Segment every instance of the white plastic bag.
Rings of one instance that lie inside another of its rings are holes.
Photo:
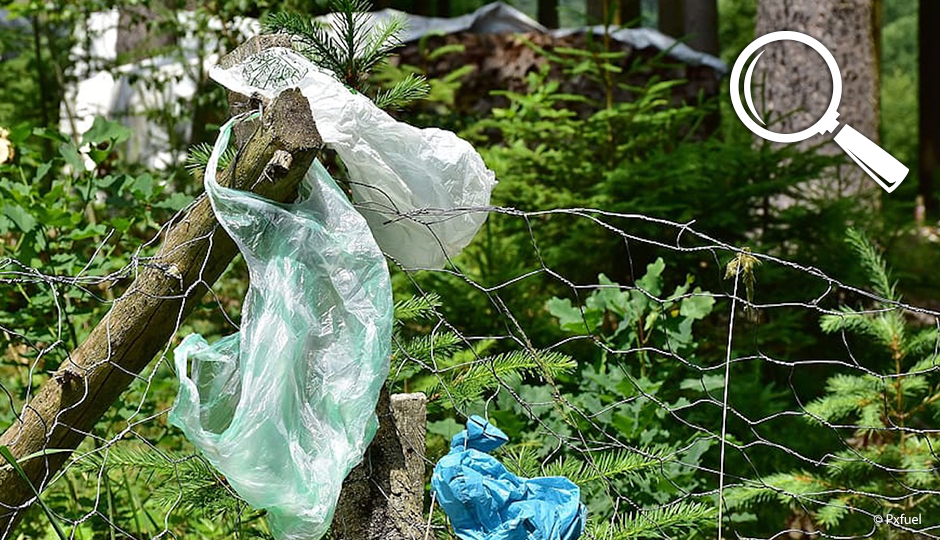
[[[249,57],[229,69],[213,68],[210,77],[230,89],[248,96],[256,92],[271,99],[283,89],[299,87],[310,103],[313,116],[324,142],[339,154],[349,173],[356,207],[365,217],[377,242],[384,252],[407,269],[440,268],[468,244],[485,220],[491,192],[496,183],[495,177],[472,146],[451,132],[434,128],[420,129],[395,120],[366,97],[353,91],[297,53],[285,48],[270,48]]]

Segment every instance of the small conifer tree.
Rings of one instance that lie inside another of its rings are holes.
[[[940,499],[935,494],[940,488],[937,450],[940,439],[934,427],[940,411],[940,335],[935,327],[919,329],[907,321],[899,305],[901,297],[881,255],[861,232],[849,229],[847,239],[880,302],[864,311],[847,307],[821,318],[821,329],[827,333],[843,333],[846,339],[857,339],[872,347],[874,364],[862,367],[859,374],[837,374],[827,380],[826,393],[803,407],[806,421],[834,430],[843,440],[845,448],[824,457],[819,467],[770,475],[744,486],[726,491],[725,500],[729,508],[752,509],[775,500],[790,507],[795,522],[839,536],[871,534],[881,538],[915,538],[914,530],[936,527],[940,520]],[[921,516],[921,523],[895,527],[890,522],[873,528],[888,515]]]

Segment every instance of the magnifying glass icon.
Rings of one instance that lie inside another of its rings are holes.
[[[842,80],[839,67],[829,50],[816,39],[803,33],[792,31],[778,31],[761,36],[747,46],[737,58],[731,72],[731,101],[736,114],[749,130],[761,138],[778,143],[790,143],[802,141],[814,135],[836,132],[834,140],[867,174],[890,194],[908,174],[909,169],[875,143],[847,124],[839,130],[838,111],[842,90]],[[755,110],[751,93],[751,84],[754,68],[763,51],[759,52],[748,68],[744,78],[745,100],[751,116],[742,104],[740,79],[742,72],[750,57],[762,47],[776,41],[795,41],[809,46],[823,58],[831,73],[833,93],[828,109],[816,123],[808,128],[795,133],[778,133],[769,130],[756,122],[764,123]]]

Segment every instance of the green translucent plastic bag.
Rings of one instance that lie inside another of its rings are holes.
[[[240,331],[209,345],[201,335],[190,335],[175,349],[175,364],[181,388],[169,417],[252,507],[266,509],[273,534],[280,540],[317,540],[327,533],[345,475],[360,461],[378,426],[374,410],[389,368],[393,306],[390,280],[386,262],[365,221],[317,161],[304,178],[302,199],[294,204],[279,204],[250,193],[221,187],[215,179],[219,154],[227,145],[234,120],[224,125],[206,170],[205,187],[219,222],[236,242],[249,267],[250,286],[244,303]]]

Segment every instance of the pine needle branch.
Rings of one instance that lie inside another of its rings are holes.
[[[375,102],[378,107],[385,109],[400,109],[415,101],[426,98],[430,89],[429,85],[424,77],[413,74],[408,74],[405,78],[397,83],[391,88],[378,94],[375,99]]]
[[[276,13],[267,15],[262,23],[264,33],[284,33],[290,35],[296,49],[317,65],[333,73],[336,78],[354,90],[368,95],[368,81],[372,71],[384,63],[396,48],[402,45],[401,37],[407,26],[407,20],[401,16],[395,16],[374,24],[368,22],[367,13],[371,6],[367,0],[330,0],[327,7],[333,12],[330,25],[316,22],[304,15],[292,13]],[[393,109],[401,108],[413,101],[426,97],[430,88],[423,78],[412,75],[397,83],[394,87],[374,97],[378,106]]]
[[[846,231],[847,235],[847,241],[859,257],[859,262],[869,280],[877,293],[889,301],[900,301],[895,284],[891,282],[890,274],[884,259],[864,234],[856,229],[851,228]]]

